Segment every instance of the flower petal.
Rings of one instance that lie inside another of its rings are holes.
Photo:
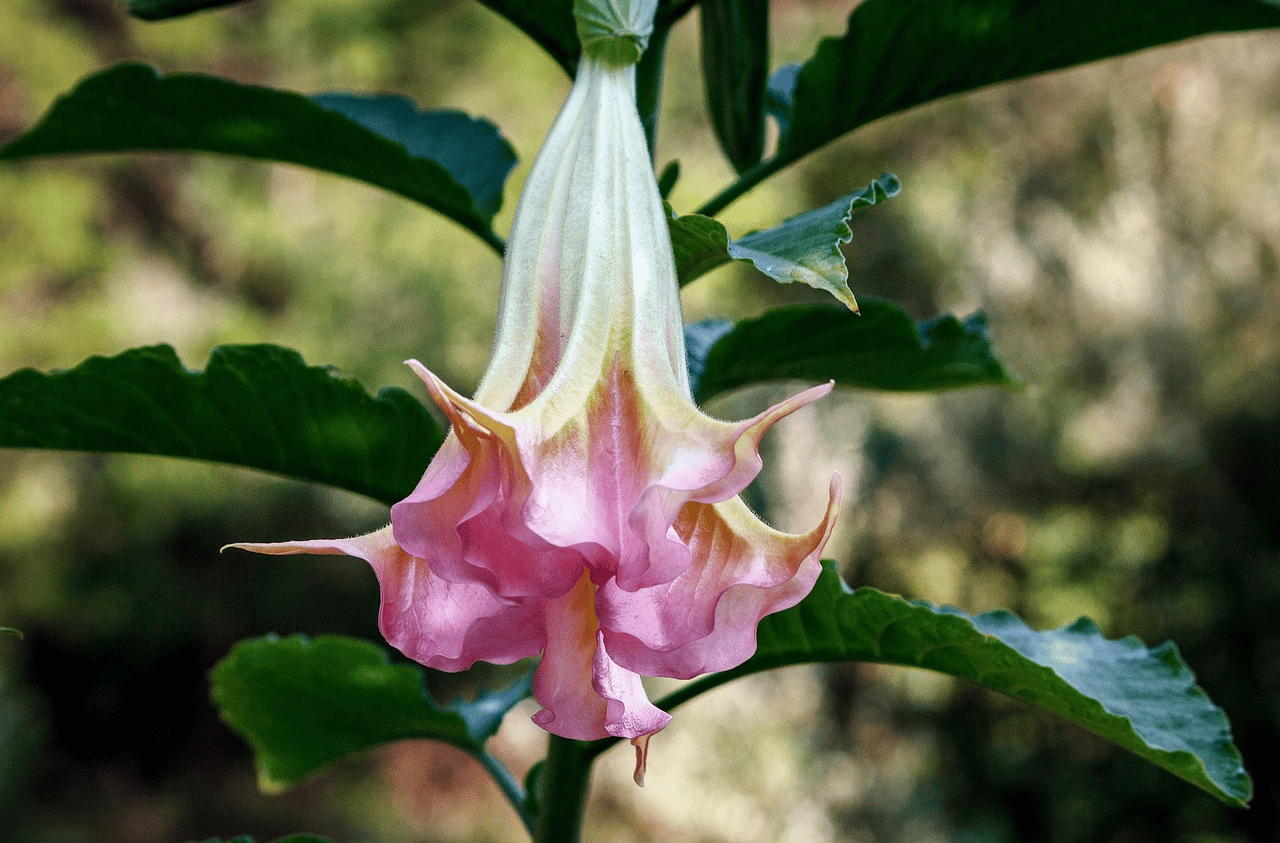
[[[596,603],[605,646],[620,665],[636,673],[684,679],[737,666],[755,653],[757,625],[763,616],[795,605],[810,591],[820,571],[820,552],[832,532],[841,495],[839,474],[832,478],[829,504],[822,522],[806,534],[791,535],[768,528],[736,497],[717,504],[688,504],[682,509],[674,528],[698,561],[687,573],[671,583],[631,592],[612,582],[605,584]]]
[[[363,559],[372,566],[380,584],[381,600],[379,627],[387,641],[412,659],[433,668],[450,671],[464,670],[479,660],[505,665],[538,654],[544,643],[540,607],[500,598],[484,585],[472,583],[451,583],[433,575],[427,562],[404,551],[394,542],[390,525],[376,532],[348,539],[268,543],[238,543],[227,546],[270,555],[315,554],[341,554]]]

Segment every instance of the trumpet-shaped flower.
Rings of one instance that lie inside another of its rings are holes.
[[[541,655],[534,682],[538,725],[557,735],[574,739],[629,738],[640,748],[671,719],[647,699],[641,676],[687,678],[734,667],[753,655],[759,619],[800,602],[818,577],[820,552],[834,525],[840,477],[833,476],[827,513],[809,533],[785,534],[762,524],[737,495],[760,471],[759,439],[776,420],[830,392],[831,384],[814,387],[746,421],[724,422],[705,415],[693,404],[688,379],[676,276],[667,225],[635,104],[633,66],[619,67],[584,54],[571,93],[534,164],[516,213],[505,264],[498,334],[492,361],[473,399],[457,394],[416,361],[408,361],[452,426],[449,435],[413,493],[393,507],[389,528],[345,540],[234,545],[263,553],[340,553],[365,559],[374,569],[381,587],[380,629],[391,644],[426,666],[455,672],[482,660],[501,664]]]

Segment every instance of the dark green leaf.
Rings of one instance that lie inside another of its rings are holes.
[[[450,217],[500,251],[503,244],[490,227],[501,200],[503,182],[517,158],[492,124],[454,112],[419,112],[404,98],[324,95],[317,100],[295,93],[244,85],[197,74],[159,75],[152,67],[125,63],[82,80],[76,88],[58,100],[35,127],[0,151],[0,160],[53,154],[143,150],[173,150],[213,152],[302,165],[360,180],[407,197]]]
[[[472,754],[482,752],[484,742],[495,732],[504,714],[530,692],[527,678],[508,689],[472,702],[440,706],[426,694],[420,667],[391,664],[385,650],[369,642],[338,636],[280,638],[273,635],[241,642],[212,670],[212,696],[224,720],[250,743],[254,751],[260,782],[265,790],[278,790],[296,783],[344,756],[392,741],[417,738],[443,741]]]
[[[668,206],[668,217],[678,277],[682,285],[731,260],[747,262],[780,283],[800,282],[831,293],[850,308],[856,310],[857,304],[847,284],[848,271],[839,246],[852,237],[848,222],[853,213],[885,201],[899,193],[900,185],[895,175],[885,173],[858,192],[837,200],[825,207],[798,215],[772,228],[749,234],[735,241],[730,239],[724,225],[709,217],[691,213],[675,218]]]
[[[1232,805],[1243,806],[1251,796],[1252,785],[1232,740],[1226,717],[1195,684],[1194,677],[1171,642],[1150,650],[1134,637],[1107,641],[1093,622],[1083,618],[1058,630],[1038,632],[1003,610],[971,617],[955,609],[913,602],[866,587],[850,592],[831,563],[827,563],[813,592],[796,607],[765,618],[759,626],[757,654],[737,669],[697,681],[661,704],[671,705],[740,675],[806,662],[863,661],[924,668],[964,679],[1057,714],[1150,761]]]
[[[800,71],[778,159],[791,162],[842,134],[876,119],[941,97],[1016,78],[1111,57],[1201,35],[1280,26],[1280,11],[1253,0],[962,0],[867,0],[852,11],[845,37],[825,39]]]
[[[740,386],[775,380],[835,381],[843,387],[897,391],[932,391],[973,386],[1008,386],[1016,383],[996,357],[987,334],[985,317],[978,312],[962,322],[950,315],[917,325],[892,302],[864,299],[860,316],[841,308],[819,305],[803,305],[775,308],[756,319],[742,321],[714,341],[698,375],[695,395],[699,403]]]
[[[769,0],[700,0],[700,18],[701,54],[705,92],[714,130],[726,157],[739,173],[759,162],[764,152],[765,131],[764,114],[766,85],[769,73]]]
[[[571,77],[575,74],[580,50],[572,8],[573,0],[479,0],[486,6],[506,18],[540,45]]]
[[[192,13],[198,11],[231,5],[242,0],[126,0],[129,13],[144,20],[162,20]]]
[[[660,196],[665,200],[678,181],[680,174],[680,165],[678,160],[672,160],[663,169],[657,179],[658,188]]]
[[[217,347],[205,372],[188,372],[168,345],[134,349],[110,358],[92,357],[71,370],[46,374],[28,368],[0,380],[0,447],[126,452],[200,459],[249,467],[331,485],[370,496],[390,504],[411,492],[444,436],[423,405],[403,390],[387,387],[372,398],[359,384],[326,368],[307,366],[296,352],[270,345]]]

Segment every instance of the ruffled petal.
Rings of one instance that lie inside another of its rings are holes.
[[[833,528],[841,494],[839,474],[832,478],[829,504],[822,522],[806,534],[786,534],[767,527],[736,497],[717,504],[690,504],[682,509],[674,530],[688,545],[697,562],[686,574],[671,583],[628,592],[611,581],[603,587],[596,605],[604,642],[617,663],[636,673],[684,679],[737,666],[755,653],[757,625],[763,616],[794,606],[811,590],[820,570],[820,554]]]
[[[534,678],[534,696],[544,708],[533,716],[534,722],[553,734],[580,740],[593,740],[610,736],[636,738],[659,731],[672,717],[649,703],[639,676],[618,666],[609,656],[599,631],[594,607],[596,588],[585,574],[569,594],[546,603],[547,646]]]
[[[428,564],[397,546],[390,525],[376,532],[348,539],[268,543],[238,543],[227,546],[270,555],[314,554],[341,554],[363,559],[371,565],[379,581],[381,596],[379,627],[387,641],[412,659],[433,668],[449,671],[464,670],[479,660],[503,665],[538,654],[544,643],[540,606],[500,598],[484,585],[475,583],[451,583],[433,575]]]

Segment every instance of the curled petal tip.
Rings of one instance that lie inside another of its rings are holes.
[[[635,747],[636,753],[636,763],[633,775],[633,779],[638,786],[644,787],[647,764],[648,745],[653,733],[650,733],[631,739],[630,743]]]

